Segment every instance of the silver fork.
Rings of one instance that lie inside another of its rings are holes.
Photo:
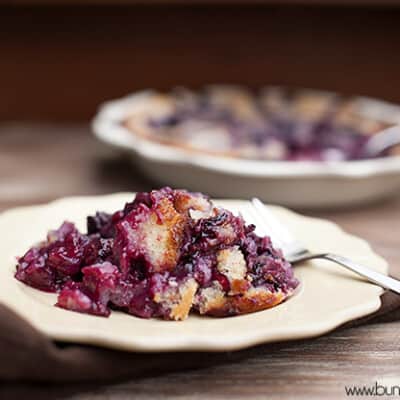
[[[311,253],[302,243],[295,239],[292,235],[273,213],[259,199],[254,198],[245,209],[241,210],[243,217],[249,222],[253,221],[260,231],[264,234],[270,236],[272,241],[275,246],[281,249],[286,259],[293,264],[317,258],[332,261],[354,272],[372,282],[382,287],[390,290],[400,295],[400,281],[368,268],[339,255],[328,253]]]

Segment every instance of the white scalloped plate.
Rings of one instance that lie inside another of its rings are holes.
[[[116,100],[107,102],[102,105],[92,123],[93,131],[97,138],[109,145],[122,150],[131,155],[131,159],[149,176],[158,182],[176,187],[184,187],[191,190],[205,192],[217,197],[247,198],[256,196],[271,203],[295,207],[322,207],[345,206],[369,202],[391,195],[400,189],[400,156],[394,156],[368,160],[327,162],[287,161],[274,161],[250,160],[209,155],[148,140],[128,130],[121,123],[136,104],[140,104],[144,97],[151,95],[152,91],[144,91]],[[368,115],[372,118],[392,124],[400,124],[400,106],[369,98],[356,97],[357,110],[360,115]]]
[[[174,322],[155,319],[140,319],[121,312],[113,312],[109,318],[81,314],[54,307],[57,295],[42,292],[31,288],[16,280],[13,276],[15,269],[15,256],[24,254],[28,247],[44,238],[48,230],[57,227],[65,218],[76,223],[80,229],[85,230],[85,216],[99,210],[114,211],[133,198],[133,194],[115,194],[106,196],[65,198],[46,205],[12,209],[0,215],[0,230],[3,234],[0,244],[0,300],[50,338],[70,342],[76,342],[132,351],[221,351],[242,349],[256,344],[312,337],[323,334],[348,321],[371,313],[379,308],[382,289],[364,281],[342,268],[324,261],[314,261],[295,268],[296,276],[301,280],[301,289],[289,300],[271,309],[247,315],[219,319],[194,315],[182,322]],[[372,251],[365,241],[345,233],[336,225],[327,221],[305,217],[282,208],[273,208],[274,212],[313,250],[337,252],[377,270],[386,273],[388,269],[386,262]],[[227,200],[217,203],[234,211],[244,202]]]

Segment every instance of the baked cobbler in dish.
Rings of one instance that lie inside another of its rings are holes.
[[[357,113],[355,100],[342,98],[331,93],[303,90],[288,90],[277,87],[271,87],[257,93],[236,86],[211,86],[200,92],[194,92],[183,88],[175,90],[168,94],[152,92],[133,103],[123,123],[132,133],[152,141],[188,150],[222,156],[264,160],[280,160],[337,161],[370,158],[365,147],[368,138],[372,134],[390,125],[366,117],[362,117]],[[386,156],[386,152],[376,156]]]
[[[216,207],[205,195],[166,188],[145,193],[138,193],[133,201],[125,205],[123,209],[112,214],[99,212],[87,218],[87,233],[83,234],[70,222],[64,222],[59,229],[49,232],[46,240],[28,250],[24,256],[19,258],[15,277],[26,284],[41,290],[58,293],[57,306],[70,310],[104,316],[108,316],[112,310],[120,310],[142,318],[159,317],[170,320],[184,320],[192,309],[202,314],[222,317],[253,312],[275,306],[290,296],[298,285],[290,265],[283,257],[281,252],[273,247],[268,237],[260,237],[255,234],[253,225],[246,225],[241,216],[236,216],[226,209]]]

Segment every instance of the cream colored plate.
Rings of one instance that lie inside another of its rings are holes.
[[[85,230],[85,216],[98,210],[113,211],[122,207],[125,202],[132,199],[133,194],[117,194],[106,196],[65,198],[46,205],[13,209],[0,215],[0,229],[2,236],[0,243],[0,300],[51,338],[64,341],[84,343],[132,351],[180,351],[187,350],[210,351],[221,351],[245,348],[256,344],[317,336],[327,332],[345,322],[371,313],[379,308],[382,289],[364,281],[342,268],[324,261],[314,261],[295,268],[296,275],[302,283],[300,290],[286,302],[272,309],[247,315],[221,319],[192,315],[185,322],[169,322],[155,319],[145,320],[119,312],[113,312],[110,318],[97,317],[68,311],[54,307],[56,296],[33,289],[16,280],[13,276],[15,268],[15,256],[21,255],[33,244],[44,238],[48,230],[57,227],[65,218],[76,223],[80,229]],[[384,273],[388,268],[386,262],[374,253],[366,242],[345,233],[333,223],[301,216],[282,208],[273,208],[276,213],[299,238],[313,250],[336,252]],[[235,211],[242,201],[218,201],[218,204]]]

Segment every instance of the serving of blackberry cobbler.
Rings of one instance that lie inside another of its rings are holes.
[[[158,317],[169,320],[184,320],[191,310],[203,314],[221,317],[254,312],[275,306],[290,296],[298,285],[290,265],[283,257],[281,252],[273,247],[268,237],[260,237],[255,234],[253,225],[246,225],[242,217],[233,215],[229,210],[216,207],[204,194],[166,188],[145,193],[138,193],[132,202],[125,204],[124,208],[112,214],[100,212],[87,218],[87,233],[80,233],[72,222],[65,222],[56,230],[48,232],[47,239],[28,250],[18,261],[15,277],[22,282],[37,289],[58,293],[57,306],[70,310],[107,317],[113,309],[144,318]]]

